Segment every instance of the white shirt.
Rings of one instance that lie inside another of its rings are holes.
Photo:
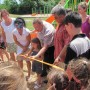
[[[21,45],[26,46],[27,41],[28,42],[26,38],[30,33],[30,30],[26,28],[23,28],[23,32],[21,36],[18,31],[16,30],[18,29],[14,29],[13,34],[14,35],[16,36],[17,40]],[[21,54],[23,50],[20,46],[17,45],[17,55]]]
[[[9,43],[14,43],[13,35],[12,32],[15,28],[14,24],[14,20],[13,18],[11,24],[7,26],[5,23],[5,21],[2,21],[1,24],[2,28],[3,27],[6,37],[6,42]]]

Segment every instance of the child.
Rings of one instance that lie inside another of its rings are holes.
[[[64,20],[64,23],[67,31],[72,39],[69,44],[68,46],[67,44],[66,51],[65,63],[68,64],[69,61],[73,59],[81,56],[86,58],[89,59],[90,57],[90,41],[88,37],[84,34],[81,33],[81,29],[82,21],[80,14],[76,12],[72,12],[68,14],[67,14]],[[61,57],[60,55],[59,57]]]
[[[68,90],[66,89],[69,84],[69,80],[67,75],[65,71],[62,71],[58,69],[53,68],[53,70],[52,68],[48,75],[48,80],[49,86],[48,90]]]
[[[36,86],[35,84],[34,89],[37,89],[41,87],[42,80],[41,76],[42,70],[42,63],[35,61],[33,61],[32,64],[32,71],[37,73],[37,81],[35,82]],[[32,50],[31,56],[36,55],[38,53],[41,48],[41,44],[38,38],[35,38],[31,40],[31,45],[33,48],[33,52]],[[40,56],[39,60],[41,58]]]
[[[49,72],[48,77],[49,81],[48,81],[50,85],[48,89],[48,90],[90,90],[89,85],[90,86],[89,82],[90,84],[89,79],[90,81],[90,61],[89,61],[85,58],[81,58],[77,59],[73,59],[71,62],[70,61],[67,68],[69,71],[68,73],[66,69],[66,73],[65,71],[61,71],[57,69],[53,69]],[[68,78],[71,76],[71,78],[71,79]],[[71,75],[70,76],[70,73],[71,71]],[[89,88],[89,89],[86,89],[88,88]]]
[[[31,39],[30,32],[31,31],[24,26],[26,26],[25,23],[24,19],[19,17],[17,18],[16,19],[14,23],[15,27],[16,27],[13,32],[13,37],[15,42],[17,46],[17,56],[18,64],[23,70],[23,58],[22,58],[18,55],[23,54],[24,54],[28,51]],[[29,79],[30,75],[30,69],[31,71],[30,67],[31,69],[31,65],[30,61],[26,61],[27,65],[28,72],[28,76],[26,76],[26,79]]]
[[[90,62],[85,58],[79,58],[77,59],[73,59],[73,60],[69,62],[68,69],[69,67],[72,73],[73,73],[74,77],[72,77],[72,79],[70,81],[69,90],[70,90],[71,87],[73,88],[71,90],[88,90],[84,88],[87,88],[89,84],[90,74]],[[80,82],[77,82],[78,81]],[[72,87],[72,86],[73,86],[74,87]]]
[[[6,47],[2,37],[1,32],[0,34],[0,56],[2,60],[3,61],[4,61],[3,56],[3,54],[5,54],[9,62],[9,56],[6,50],[5,51]]]

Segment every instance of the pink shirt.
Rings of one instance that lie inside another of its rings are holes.
[[[58,55],[59,55],[61,51],[64,46],[65,45],[69,43],[70,39],[69,35],[65,29],[65,26],[63,25],[59,25],[57,29],[56,30],[54,38],[54,47],[55,45],[54,58],[56,59]]]
[[[87,37],[90,38],[90,25],[89,20],[90,16],[87,16],[87,18],[85,22],[83,22],[81,28],[83,33],[86,34]]]

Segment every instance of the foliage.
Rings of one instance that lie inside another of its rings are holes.
[[[20,1],[19,5],[16,0],[4,0],[4,4],[3,7],[2,6],[1,4],[0,7],[1,8],[6,8],[8,9],[10,13],[15,14],[28,14],[32,13],[32,8],[36,8],[36,11],[39,13],[41,9],[43,14],[44,13],[44,9],[46,8],[50,9],[49,10],[48,14],[50,12],[51,8],[55,6],[56,3],[60,1],[61,0],[18,0]]]
[[[7,9],[8,10],[7,6],[5,4],[1,4],[0,6],[0,10],[3,9]]]

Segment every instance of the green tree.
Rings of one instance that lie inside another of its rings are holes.
[[[5,9],[9,10],[10,13],[15,14],[28,14],[32,13],[32,8],[36,8],[36,13],[40,13],[42,10],[42,13],[46,13],[43,11],[45,10],[47,14],[48,13],[50,13],[52,6],[53,8],[58,1],[59,3],[59,0],[19,0],[20,3],[18,4],[16,0],[4,0],[4,4],[2,5],[0,5],[0,7],[1,9],[3,5],[3,8],[7,8]],[[48,12],[47,11],[48,8]]]

